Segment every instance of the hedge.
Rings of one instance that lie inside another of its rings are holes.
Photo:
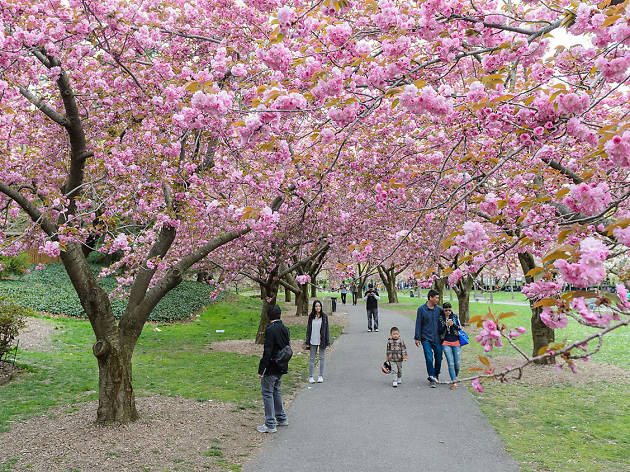
[[[17,277],[11,280],[0,280],[0,294],[10,297],[18,304],[40,311],[82,318],[87,318],[62,263],[48,264],[43,270],[31,270],[30,274]],[[150,315],[149,320],[165,322],[182,320],[188,318],[199,311],[208,304],[211,287],[206,284],[193,281],[183,281],[179,286],[169,292],[158,304]],[[115,298],[111,300],[114,314],[118,319],[123,313],[127,302],[127,298]],[[116,287],[116,281],[114,275],[99,280],[100,285],[109,293]],[[101,271],[102,266],[93,265],[92,269],[95,274]]]

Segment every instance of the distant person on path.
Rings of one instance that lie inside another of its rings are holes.
[[[368,332],[372,332],[372,326],[374,326],[374,331],[378,333],[378,301],[380,298],[377,290],[375,290],[372,283],[370,283],[363,299],[366,303],[367,316],[368,320]],[[374,324],[371,323],[373,318]]]
[[[271,322],[265,331],[264,352],[259,364],[258,375],[261,380],[261,391],[264,405],[265,417],[265,423],[257,427],[257,431],[264,433],[273,433],[277,431],[276,426],[288,426],[287,414],[283,411],[281,388],[281,377],[288,372],[288,362],[276,363],[273,359],[282,348],[290,344],[290,334],[288,329],[280,320],[281,311],[280,307],[274,304],[268,308],[268,317]]]
[[[312,310],[308,318],[305,343],[307,349],[310,349],[310,356],[308,368],[309,379],[309,383],[314,383],[315,381],[313,374],[317,353],[319,350],[319,376],[316,382],[321,383],[324,381],[324,376],[326,349],[330,344],[330,339],[328,317],[322,310],[322,305],[319,300],[315,300],[312,306]]]
[[[343,282],[340,289],[341,295],[341,299],[343,304],[345,305],[346,301],[346,298],[348,291],[347,283]]]
[[[352,294],[353,304],[353,305],[357,305],[358,297],[358,286],[356,282],[357,281],[353,281],[350,288]]]
[[[392,369],[392,386],[395,387],[402,383],[402,362],[408,358],[405,342],[400,338],[399,328],[393,326],[390,330],[390,337],[387,341],[386,354],[386,360],[390,361]]]
[[[442,340],[442,349],[447,360],[449,373],[452,383],[449,388],[453,390],[457,388],[456,380],[460,370],[461,358],[461,347],[459,339],[459,332],[461,328],[457,315],[452,312],[451,303],[445,302],[442,307],[443,311],[439,319],[439,333]]]
[[[439,293],[433,289],[428,291],[428,298],[427,302],[418,308],[416,322],[414,339],[416,346],[422,345],[425,359],[429,382],[431,387],[435,388],[439,379],[442,359],[442,344],[439,335],[439,318],[442,313],[442,308],[438,305],[439,299]]]

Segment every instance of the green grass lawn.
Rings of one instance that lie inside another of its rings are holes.
[[[518,462],[524,472],[550,471],[613,472],[630,470],[630,409],[630,381],[622,379],[608,382],[591,382],[579,387],[562,381],[550,386],[532,386],[525,384],[484,382],[484,393],[478,393],[468,386],[491,424],[505,443],[508,451]],[[610,363],[630,371],[630,359],[628,348],[630,344],[630,329],[621,328],[607,336],[600,352],[592,356],[592,361]],[[517,345],[530,355],[532,350],[532,341],[529,333],[531,312],[529,307],[482,303],[471,303],[471,316],[485,314],[490,307],[494,312],[513,312],[518,315],[503,320],[511,327],[524,326],[529,331],[517,340]],[[594,331],[571,321],[566,329],[556,331],[556,340],[579,340]],[[470,345],[463,348],[463,368],[481,365],[476,357],[484,351],[473,339]],[[389,306],[415,319],[416,304],[402,304]],[[513,349],[506,347],[484,354],[490,358],[500,355],[518,355]],[[454,308],[457,312],[457,302],[453,301]]]
[[[231,339],[250,339],[254,337],[258,327],[260,312],[260,300],[236,296],[233,301],[211,304],[194,322],[173,324],[147,324],[135,350],[133,361],[133,376],[136,395],[177,395],[187,398],[233,402],[248,406],[260,397],[257,370],[259,357],[211,351],[208,344],[217,341]],[[18,363],[25,372],[8,384],[0,387],[0,431],[8,429],[8,421],[44,413],[51,407],[96,399],[98,387],[98,372],[96,360],[91,352],[94,336],[88,321],[70,318],[44,318],[56,327],[54,337],[55,351],[46,353],[30,351],[19,351]],[[285,392],[290,393],[302,384],[306,377],[307,356],[296,355],[291,360],[289,373],[283,379]],[[305,337],[305,326],[289,326],[293,340]],[[331,326],[331,337],[336,338],[341,334],[342,327]],[[217,333],[216,329],[223,329],[225,333]]]

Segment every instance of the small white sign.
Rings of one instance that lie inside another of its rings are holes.
[[[226,331],[222,329],[221,330],[217,329],[216,332],[217,333],[223,333]]]

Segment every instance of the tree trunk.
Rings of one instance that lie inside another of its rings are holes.
[[[458,314],[460,322],[464,325],[468,324],[470,317],[470,295],[474,280],[472,276],[469,274],[464,277],[453,287],[458,299]]]
[[[395,269],[393,266],[389,268],[384,268],[378,265],[377,269],[380,277],[386,289],[388,296],[389,303],[398,303],[397,290],[396,291],[395,280],[396,278]]]
[[[285,302],[291,302],[291,290],[285,287]]]
[[[312,298],[316,298],[317,296],[317,287],[316,278],[317,277],[313,276],[311,278],[311,283],[310,287],[311,291],[311,296]]]
[[[443,294],[447,281],[447,277],[442,277],[435,279],[433,283],[433,289],[435,289],[439,294],[439,304],[441,305],[443,301]]]
[[[530,300],[530,307],[532,312],[531,321],[531,325],[533,345],[533,349],[532,356],[537,356],[540,349],[551,344],[555,341],[555,335],[554,330],[543,323],[540,318],[542,310],[540,307],[534,309],[534,302]],[[530,283],[534,282],[533,277],[525,275],[532,269],[536,267],[533,255],[529,252],[517,254],[525,277],[526,283]],[[550,364],[555,363],[554,357],[550,357],[538,362],[545,364]]]
[[[132,366],[131,361],[135,342],[131,341],[124,343],[115,339],[97,341],[93,347],[93,353],[97,357],[99,369],[99,404],[97,412],[97,422],[102,424],[113,423],[128,423],[137,419],[138,415],[135,404],[135,398],[132,383]]]
[[[300,293],[296,297],[296,303],[295,301],[296,309],[296,316],[308,316],[308,312],[309,296],[308,298],[309,289],[307,285],[302,285]]]
[[[271,305],[275,305],[279,286],[277,279],[271,278],[271,282],[267,284],[260,284],[262,302],[261,315],[255,342],[257,344],[264,344],[264,334],[266,329],[270,323],[268,316],[268,310]],[[271,298],[271,303],[267,301],[267,298]]]

